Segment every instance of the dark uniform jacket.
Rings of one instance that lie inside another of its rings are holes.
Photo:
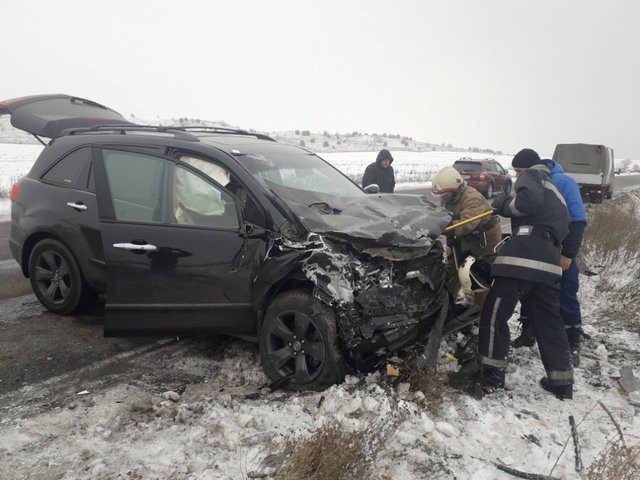
[[[372,184],[378,184],[380,193],[394,193],[395,181],[394,170],[391,164],[386,168],[382,167],[377,160],[366,167],[362,181],[362,188]]]
[[[568,233],[569,215],[564,198],[552,181],[549,171],[544,165],[539,164],[525,170],[518,178],[514,187],[515,197],[499,196],[492,205],[504,216],[511,217],[512,236],[500,249],[492,267],[492,274],[496,276],[511,277],[553,285],[560,279],[562,272],[560,265],[560,245]]]
[[[488,256],[493,254],[494,247],[501,241],[502,235],[499,221],[495,215],[474,221],[456,229],[455,234],[460,240],[460,252],[470,252],[475,256]],[[475,188],[468,186],[463,186],[453,195],[445,207],[453,213],[453,224],[481,214],[492,209],[487,201]]]

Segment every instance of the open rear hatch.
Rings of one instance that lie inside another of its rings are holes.
[[[56,138],[62,135],[65,130],[92,127],[99,125],[133,125],[116,111],[92,101],[63,94],[29,96],[0,101],[0,115],[9,114],[11,118],[11,124],[16,128],[27,132],[38,137]]]

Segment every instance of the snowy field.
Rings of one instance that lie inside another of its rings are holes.
[[[409,188],[425,188],[430,187],[431,178],[439,168],[451,164],[456,160],[464,156],[475,158],[486,158],[487,154],[471,154],[467,152],[454,152],[450,151],[436,152],[420,152],[398,151],[392,153],[394,157],[393,165],[396,177],[397,190]],[[10,211],[10,201],[6,198],[2,198],[3,194],[7,198],[12,184],[27,173],[43,148],[38,145],[12,144],[0,144],[0,218],[8,218]],[[378,151],[368,152],[318,153],[321,157],[334,165],[344,173],[359,182],[367,165],[374,162]],[[508,170],[512,156],[500,155],[491,157],[500,162]]]
[[[424,152],[392,151],[394,161],[392,165],[395,172],[397,189],[430,186],[431,177],[443,166],[450,166],[455,161],[462,157],[467,157],[475,159],[492,158],[499,162],[507,170],[511,169],[510,163],[513,157],[512,155],[490,155],[465,152],[447,151]],[[348,176],[359,182],[367,166],[375,161],[378,151],[369,152],[348,152],[338,153],[322,152],[317,154],[331,163]]]
[[[42,150],[43,147],[39,145],[19,144],[0,144],[0,219],[7,219],[10,213],[10,202],[8,199],[8,193],[10,192],[11,186],[29,171],[35,160]]]

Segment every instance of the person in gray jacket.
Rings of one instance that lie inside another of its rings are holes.
[[[514,156],[512,165],[518,177],[514,187],[515,196],[511,197],[503,194],[494,200],[493,205],[500,215],[511,218],[512,236],[498,251],[492,267],[493,284],[481,314],[479,341],[479,358],[480,368],[476,381],[485,393],[497,389],[504,388],[506,360],[510,344],[508,322],[513,313],[518,301],[526,301],[532,313],[532,325],[547,375],[539,381],[543,388],[553,393],[560,399],[572,399],[573,372],[569,346],[559,308],[560,281],[562,274],[560,251],[561,243],[568,233],[569,216],[565,200],[552,181],[548,169],[541,161],[537,153],[530,149],[523,149]]]

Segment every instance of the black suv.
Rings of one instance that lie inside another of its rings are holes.
[[[257,336],[263,365],[269,377],[288,389],[319,389],[341,380],[347,367],[364,369],[380,365],[388,354],[425,339],[434,324],[441,324],[446,300],[442,230],[450,221],[450,215],[419,195],[369,195],[328,163],[305,149],[277,142],[264,135],[231,129],[154,127],[131,124],[115,111],[90,101],[65,95],[39,95],[0,102],[0,114],[10,114],[13,126],[49,140],[30,172],[12,190],[10,249],[41,303],[51,311],[66,315],[94,303],[98,293],[106,294],[104,335],[205,332]]]

